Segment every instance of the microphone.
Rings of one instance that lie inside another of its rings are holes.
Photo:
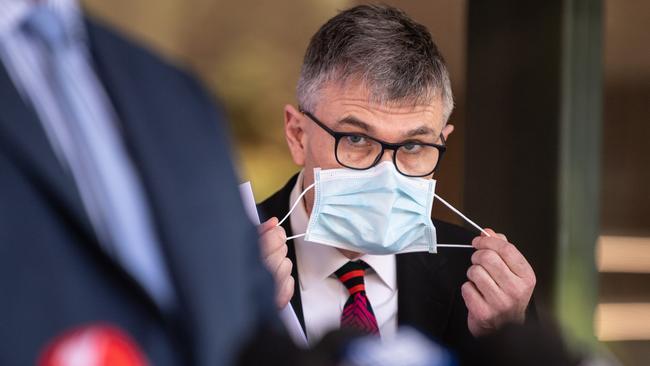
[[[135,342],[126,332],[115,326],[108,324],[91,324],[66,331],[47,345],[38,360],[37,366],[149,366],[147,360]]]
[[[413,328],[407,327],[401,327],[395,335],[386,339],[381,339],[377,337],[364,337],[353,341],[347,346],[342,364],[349,366],[394,366],[398,365],[421,366],[450,366],[457,365],[456,361],[448,350],[435,343]]]

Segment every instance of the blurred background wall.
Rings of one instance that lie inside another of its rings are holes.
[[[520,143],[533,148],[535,127],[543,131],[546,119],[551,124],[561,119],[561,84],[564,76],[562,36],[568,24],[561,19],[569,5],[586,1],[554,0],[537,9],[535,3],[497,0],[488,4],[473,0],[385,1],[401,8],[429,28],[448,63],[457,105],[450,122],[457,126],[437,178],[439,193],[451,202],[476,214],[483,224],[509,228],[538,273],[538,299],[545,313],[560,315],[563,309],[553,305],[565,273],[557,270],[564,254],[556,240],[528,246],[526,238],[535,236],[536,225],[544,209],[553,211],[551,221],[563,220],[555,204],[526,212],[517,211],[517,203],[529,195],[543,203],[558,201],[555,178],[534,177],[547,185],[525,187],[513,177],[519,188],[531,191],[509,194],[507,187],[489,187],[490,171],[480,170],[483,161],[474,157],[478,150],[488,160],[509,159],[509,164],[525,164],[511,158]],[[597,229],[601,239],[577,244],[587,251],[570,257],[567,266],[586,268],[577,280],[581,288],[574,290],[570,302],[583,306],[588,325],[560,316],[569,332],[587,334],[614,352],[626,365],[645,365],[650,357],[650,154],[647,147],[650,140],[650,56],[646,26],[650,20],[650,2],[643,0],[593,0],[601,7],[594,13],[596,28],[586,30],[597,35],[603,83],[596,83],[596,103],[586,106],[598,111],[592,125],[602,133],[602,153],[587,158],[600,167],[596,187]],[[222,103],[230,118],[237,164],[242,180],[251,180],[259,202],[281,187],[298,168],[292,163],[284,140],[282,108],[287,103],[295,104],[295,88],[305,47],[314,31],[339,10],[362,2],[349,0],[255,1],[193,0],[113,1],[83,0],[89,12],[174,61],[194,70]],[[534,155],[526,164],[544,164],[551,172],[560,171],[561,129],[553,127],[544,137],[550,145],[549,156]],[[542,81],[549,79],[545,96],[532,95],[530,100],[547,98],[552,111],[540,111],[521,103],[522,96],[536,87],[526,83],[536,75]],[[507,50],[509,41],[529,44],[525,37],[534,35],[542,48],[516,64],[517,54],[497,54],[496,49]],[[471,138],[479,133],[480,121],[494,128],[501,157]],[[508,139],[505,121],[535,124],[535,118],[516,119],[517,113],[538,117],[539,123],[520,134],[529,140],[519,141]],[[487,105],[490,94],[480,89],[491,76],[506,93],[499,94],[498,109]],[[458,219],[442,207],[434,207],[434,216],[458,223]],[[486,66],[491,64],[514,77],[506,81]],[[504,7],[493,13],[495,23],[485,20],[491,11],[480,7]],[[514,74],[509,68],[518,67],[532,77]],[[512,165],[500,165],[514,174],[523,172]],[[508,227],[509,218],[521,220],[525,224]],[[468,108],[467,94],[473,95],[473,108]]]
[[[623,1],[609,0],[605,2],[604,74],[603,135],[601,207],[601,235],[597,248],[597,262],[599,273],[599,304],[596,310],[596,336],[618,355],[625,364],[635,365],[650,364],[650,143],[650,45],[648,27],[650,20],[650,2],[643,0],[631,0]]]

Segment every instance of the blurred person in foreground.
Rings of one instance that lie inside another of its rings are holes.
[[[519,250],[501,234],[486,228],[480,236],[461,227],[430,218],[435,186],[433,178],[454,127],[447,121],[454,107],[447,67],[427,29],[394,7],[363,5],[343,11],[324,24],[312,38],[306,52],[297,89],[298,106],[287,105],[284,109],[285,135],[294,162],[303,168],[283,188],[258,206],[267,219],[261,230],[262,251],[266,264],[277,280],[276,305],[282,307],[289,303],[293,306],[310,343],[315,343],[330,330],[348,327],[389,339],[401,325],[410,325],[457,351],[470,347],[475,337],[488,334],[508,323],[523,323],[535,317],[531,298],[536,281],[534,271]]]
[[[96,365],[110,363],[124,365],[219,365],[234,362],[236,350],[257,328],[274,320],[273,282],[260,261],[257,235],[244,213],[237,190],[221,111],[215,108],[209,95],[192,77],[85,15],[75,0],[0,0],[0,295],[0,365],[44,365]]]

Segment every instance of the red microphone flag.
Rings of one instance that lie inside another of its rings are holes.
[[[37,366],[147,366],[148,362],[136,344],[129,335],[115,326],[102,324],[81,327],[66,332],[49,343],[40,357]]]

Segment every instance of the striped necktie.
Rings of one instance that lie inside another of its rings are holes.
[[[352,328],[368,334],[378,335],[379,331],[377,321],[365,290],[364,275],[368,265],[362,261],[356,261],[347,263],[334,273],[345,286],[349,292],[349,296],[346,302],[341,315],[341,328]]]

